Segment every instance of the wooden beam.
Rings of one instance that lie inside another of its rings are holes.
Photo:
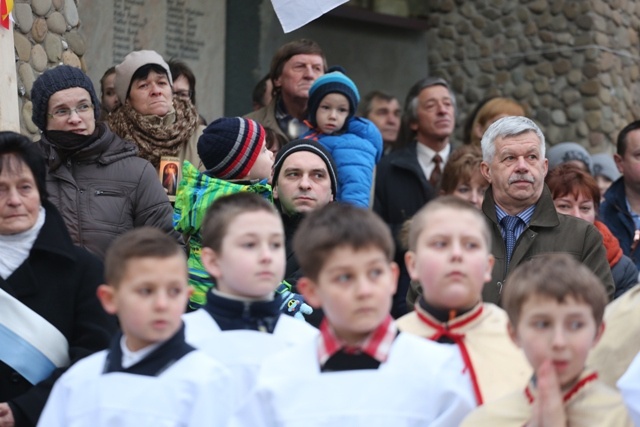
[[[19,108],[17,82],[15,52],[13,32],[13,22],[10,22],[10,30],[0,27],[0,130],[20,132]]]

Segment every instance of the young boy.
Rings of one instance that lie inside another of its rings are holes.
[[[600,281],[591,271],[568,254],[555,253],[538,256],[519,266],[508,277],[503,295],[503,304],[509,317],[509,333],[513,341],[522,349],[536,374],[527,386],[494,402],[488,403],[472,413],[462,424],[468,426],[568,426],[632,426],[620,394],[600,381],[595,371],[584,366],[590,349],[598,342],[604,328],[602,321],[604,309],[608,299]]]
[[[398,267],[392,260],[394,252],[393,239],[387,226],[372,212],[346,204],[332,203],[308,214],[301,224],[294,238],[294,248],[304,275],[298,282],[298,288],[312,307],[322,307],[325,315],[319,335],[315,340],[295,346],[266,361],[261,368],[256,388],[235,416],[232,425],[249,426],[455,426],[474,406],[469,383],[462,372],[463,366],[458,355],[448,347],[398,332],[389,313],[398,275]]]
[[[308,116],[311,130],[301,137],[316,140],[330,152],[337,166],[338,172],[338,188],[336,200],[353,204],[357,206],[366,207],[370,204],[374,167],[382,156],[383,146],[381,134],[372,122],[366,119],[354,117],[359,100],[359,93],[353,81],[339,71],[332,71],[318,78],[309,89]]]
[[[109,349],[83,359],[62,376],[56,384],[39,421],[40,426],[102,425],[135,426],[225,426],[229,416],[229,390],[232,386],[230,372],[220,364],[186,343],[181,317],[189,297],[190,289],[187,283],[187,268],[184,253],[172,237],[155,228],[141,227],[126,233],[117,238],[107,252],[105,263],[105,276],[107,283],[98,287],[98,296],[107,313],[117,314],[122,330],[114,339]]]
[[[494,260],[490,252],[490,234],[483,214],[470,203],[454,196],[443,196],[430,202],[413,216],[408,237],[409,249],[406,254],[406,264],[411,280],[420,283],[422,293],[415,305],[415,311],[409,313],[398,320],[398,329],[438,342],[455,344],[465,362],[466,374],[470,377],[477,405],[500,398],[515,388],[524,387],[532,372],[522,352],[510,340],[507,333],[507,314],[494,304],[482,303],[482,287],[490,279]]]
[[[255,121],[237,117],[227,118],[223,117],[213,122],[205,129],[198,142],[198,153],[206,169],[204,173],[198,171],[196,167],[185,161],[182,170],[182,176],[176,195],[174,217],[174,227],[184,235],[189,247],[189,284],[194,290],[189,303],[189,309],[194,310],[205,304],[208,290],[214,285],[201,262],[202,240],[201,226],[207,209],[215,199],[221,196],[245,191],[259,194],[272,201],[271,186],[267,183],[273,163],[273,154],[266,148],[264,128]]]
[[[301,340],[311,339],[317,335],[317,330],[305,322],[280,314],[282,296],[274,293],[283,278],[285,266],[284,233],[281,219],[274,206],[258,195],[246,192],[242,192],[217,199],[208,210],[202,225],[202,262],[207,271],[216,280],[216,287],[211,289],[203,308],[184,316],[187,342],[202,350],[231,369],[238,384],[234,402],[238,402],[251,389],[259,365],[265,357]],[[288,370],[286,363],[281,368]]]

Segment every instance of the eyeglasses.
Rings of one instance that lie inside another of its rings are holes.
[[[51,118],[65,118],[70,116],[74,112],[79,115],[81,115],[88,112],[95,107],[91,104],[82,103],[76,106],[76,108],[59,108],[50,113],[46,114]]]
[[[186,90],[179,90],[181,91],[177,91],[173,92],[173,95],[176,97],[184,99],[190,99],[193,93],[192,91]]]

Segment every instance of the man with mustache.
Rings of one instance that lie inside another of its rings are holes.
[[[410,89],[406,98],[399,137],[395,149],[378,163],[376,175],[374,209],[390,227],[396,242],[396,252],[394,260],[400,267],[400,275],[391,314],[397,318],[407,313],[406,295],[409,288],[410,279],[406,269],[404,259],[406,251],[402,245],[400,235],[403,224],[409,219],[426,203],[437,195],[441,175],[451,150],[450,137],[453,132],[455,123],[455,97],[444,78],[426,77],[415,83]]]
[[[509,116],[494,122],[486,131],[481,142],[483,157],[481,172],[490,183],[482,207],[483,212],[490,222],[493,239],[492,251],[495,258],[491,281],[484,286],[483,299],[488,302],[499,303],[502,289],[509,284],[504,279],[516,266],[538,255],[549,252],[567,252],[590,268],[601,280],[611,299],[614,292],[614,285],[601,235],[592,224],[577,218],[557,213],[549,190],[543,181],[548,170],[548,162],[545,156],[545,138],[538,126],[528,118]]]

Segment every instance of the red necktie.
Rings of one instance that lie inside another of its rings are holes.
[[[433,157],[432,161],[434,164],[434,168],[430,176],[429,181],[433,188],[438,188],[442,174],[442,170],[440,166],[442,162],[442,158],[437,154]]]

